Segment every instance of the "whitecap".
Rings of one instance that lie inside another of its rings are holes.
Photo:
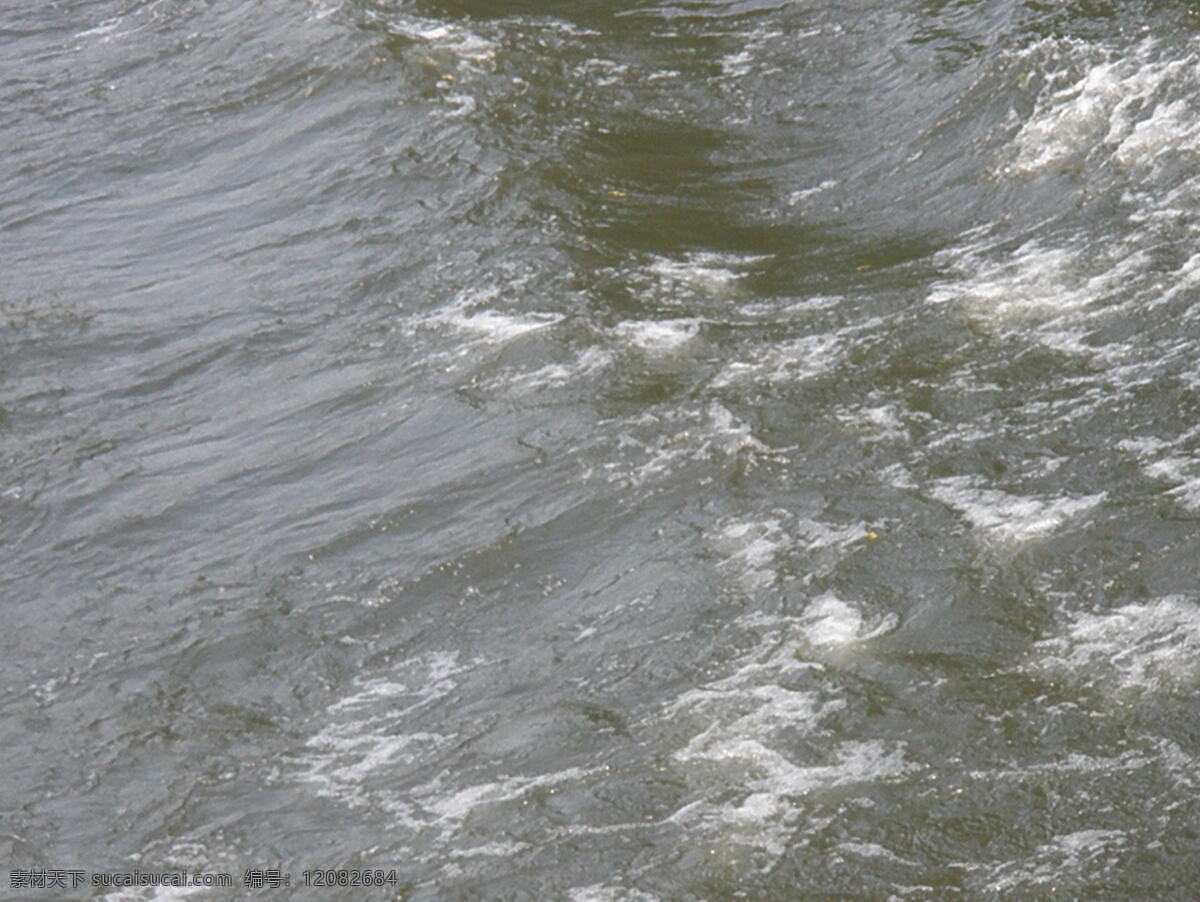
[[[429,758],[453,739],[451,735],[408,726],[413,717],[456,690],[458,676],[478,665],[479,661],[463,662],[457,652],[431,652],[402,663],[390,677],[356,678],[352,692],[327,707],[328,722],[307,740],[297,759],[297,779],[314,787],[317,794],[339,800],[352,808],[380,801],[372,795],[369,780],[380,773],[399,772]]]
[[[690,737],[671,755],[693,792],[693,799],[676,811],[669,820],[687,830],[690,843],[706,843],[735,860],[738,848],[755,850],[771,861],[782,855],[792,840],[807,796],[840,786],[899,777],[914,769],[902,743],[876,740],[849,740],[828,744],[822,761],[798,760],[796,737],[819,734],[828,718],[846,708],[848,701],[812,676],[821,674],[825,666],[801,657],[811,649],[806,630],[812,623],[801,618],[756,614],[741,619],[742,625],[760,634],[757,644],[732,663],[730,674],[685,691],[665,707],[656,721],[676,735],[682,731]]]
[[[1108,497],[1105,492],[1079,497],[1041,497],[1019,496],[985,487],[977,477],[963,476],[946,478],[933,483],[929,495],[958,511],[971,525],[989,539],[1013,543],[1025,542],[1051,535],[1072,520],[1100,505]]]
[[[713,379],[712,386],[718,388],[750,382],[783,383],[797,383],[832,370],[845,355],[839,336],[832,334],[818,334],[768,346],[755,351],[749,360],[731,362]]]
[[[725,557],[720,566],[724,569],[732,571],[737,580],[750,589],[771,584],[778,576],[773,564],[776,556],[790,545],[792,540],[786,531],[781,519],[772,517],[759,520],[733,520],[720,527],[710,539],[714,548]]]
[[[885,634],[898,626],[898,617],[892,612],[872,622],[866,618],[861,609],[827,593],[811,601],[801,620],[804,635],[811,644],[817,646],[838,646],[867,641]]]
[[[665,355],[675,353],[694,340],[699,332],[700,321],[695,319],[677,319],[653,321],[627,321],[617,326],[615,332],[624,342],[648,355]]]
[[[1063,632],[1035,644],[1028,669],[1060,676],[1094,687],[1144,691],[1190,687],[1200,680],[1200,605],[1181,596],[1169,596],[1145,603],[1124,605],[1110,611],[1069,613]]]

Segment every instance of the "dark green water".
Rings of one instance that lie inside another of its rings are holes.
[[[10,0],[0,18],[0,857],[11,898],[538,900],[637,902],[708,900],[1195,900],[1200,884],[1200,19],[1194,5],[1145,2],[639,2]],[[12,869],[230,871],[235,889],[36,891],[13,886]],[[303,887],[306,868],[394,868],[397,885],[371,890]],[[291,872],[292,887],[259,892],[240,886],[247,867]]]

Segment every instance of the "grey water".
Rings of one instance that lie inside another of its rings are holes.
[[[1186,900],[1200,892],[1200,39],[1200,7],[1147,0],[257,0],[7,0],[0,18],[0,878],[11,898],[536,900],[650,902],[701,900]],[[233,873],[235,887],[21,889],[13,869]],[[372,888],[306,886],[304,870],[368,868],[396,876]],[[242,883],[246,869],[279,868],[291,885],[260,891]]]

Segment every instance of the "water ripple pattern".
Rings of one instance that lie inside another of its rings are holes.
[[[210,0],[12,0],[0,25],[0,600],[0,739],[6,749],[0,851],[13,868],[82,867],[97,872],[281,869],[294,875],[280,899],[352,898],[301,884],[306,868],[384,868],[398,877],[353,899],[603,901],[1193,899],[1200,869],[1200,12],[1186,4],[767,0]],[[129,888],[99,896],[114,902],[258,898],[236,890]]]

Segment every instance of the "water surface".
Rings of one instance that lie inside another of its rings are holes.
[[[399,885],[378,891],[275,889],[276,897],[616,901],[1192,899],[1200,870],[1200,213],[1200,17],[1186,5],[1147,2],[913,2],[340,0],[14,2],[0,26],[0,529],[4,627],[0,634],[0,848],[11,867],[79,867],[97,871],[396,868]],[[244,891],[108,892],[109,900],[257,898]]]

